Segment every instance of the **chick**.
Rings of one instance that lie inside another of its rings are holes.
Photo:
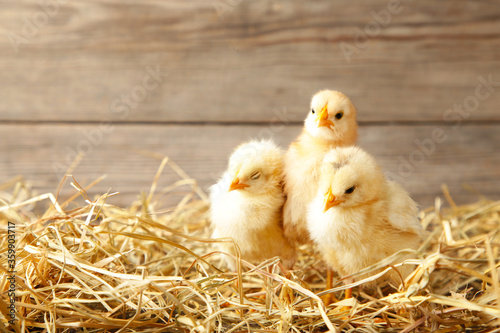
[[[340,92],[328,90],[323,90],[314,95],[311,102],[311,109],[305,121],[305,125],[301,134],[290,146],[285,157],[285,191],[287,198],[283,214],[285,236],[294,244],[304,244],[310,242],[306,222],[307,206],[314,197],[316,192],[319,174],[319,167],[325,153],[331,149],[340,146],[348,146],[356,144],[357,136],[356,109],[347,96]]]
[[[418,209],[416,204],[399,184],[387,180],[374,158],[358,147],[335,148],[325,155],[321,167],[321,174],[316,195],[309,205],[307,217],[307,226],[312,239],[328,265],[342,276],[350,275],[387,257],[403,249],[416,247],[425,233],[417,217]],[[346,293],[346,297],[350,297],[350,293]]]
[[[283,259],[285,266],[292,267],[295,260],[295,251],[284,237],[282,226],[282,209],[284,202],[284,196],[282,187],[283,175],[283,153],[272,141],[262,140],[245,143],[236,148],[229,160],[228,168],[218,183],[210,187],[211,217],[214,230],[211,238],[232,238],[239,248],[243,259],[250,261],[261,261],[278,255]],[[218,243],[221,250],[235,255],[233,243]],[[232,271],[236,269],[234,260],[228,258],[227,262]]]

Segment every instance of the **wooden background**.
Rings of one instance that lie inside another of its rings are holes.
[[[403,2],[395,9],[386,1],[279,0],[275,1],[249,0],[0,0],[0,134],[0,182],[21,174],[31,182],[38,193],[55,192],[64,172],[79,151],[85,154],[72,173],[83,185],[104,174],[108,177],[92,189],[93,194],[111,190],[122,192],[111,202],[127,206],[143,191],[148,191],[160,162],[159,156],[168,156],[206,189],[225,168],[227,157],[234,146],[251,137],[273,137],[285,147],[298,135],[312,95],[323,87],[339,90],[350,96],[359,111],[360,144],[379,159],[384,168],[405,186],[422,206],[431,205],[445,183],[458,203],[475,201],[479,192],[492,199],[500,199],[500,5],[498,1],[428,0]],[[465,114],[448,113],[453,106],[473,102],[481,77],[498,83],[490,88],[490,95]],[[421,153],[415,140],[429,144],[433,131],[442,131],[444,139],[433,143],[428,154]],[[160,190],[179,178],[167,168],[160,180]],[[342,52],[341,45],[354,51],[348,60]],[[159,84],[149,77],[151,71],[159,71]],[[64,185],[64,196],[73,191],[70,186]]]

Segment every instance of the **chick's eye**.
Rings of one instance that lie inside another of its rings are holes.
[[[259,171],[258,172],[254,172],[251,176],[250,178],[251,180],[255,180],[259,178],[261,174]]]
[[[345,191],[346,194],[350,194],[354,192],[355,188],[355,186],[353,186],[349,188]]]
[[[315,115],[315,111],[313,107],[311,111],[313,115],[314,113]]]
[[[343,111],[339,112],[335,115],[335,117],[338,121],[339,120],[342,118],[344,113],[343,112]]]

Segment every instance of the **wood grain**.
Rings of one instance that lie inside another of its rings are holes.
[[[72,162],[77,151],[87,152],[73,174],[80,183],[85,184],[105,174],[107,178],[91,190],[90,194],[103,193],[109,190],[122,192],[119,196],[112,198],[110,202],[127,206],[143,191],[148,192],[161,160],[144,154],[139,151],[149,151],[162,156],[169,156],[192,177],[196,179],[204,190],[215,181],[226,166],[228,156],[237,144],[252,137],[273,137],[285,148],[300,130],[299,126],[270,127],[266,126],[172,126],[116,125],[101,137],[97,133],[99,128],[94,125],[0,125],[3,140],[0,141],[0,181],[5,181],[16,175],[22,175],[31,182],[39,193],[49,191],[54,193],[62,177],[59,168]],[[441,194],[441,184],[447,184],[458,203],[473,202],[478,196],[462,188],[463,184],[467,184],[477,191],[493,199],[500,199],[500,125],[470,125],[454,128],[450,126],[396,126],[361,126],[360,131],[360,145],[376,156],[386,171],[403,184],[423,207],[431,205],[435,197]],[[180,178],[168,167],[160,178],[158,192]],[[439,143],[434,142],[434,148],[428,143],[433,137],[433,131],[442,130]],[[415,140],[425,143],[429,154],[420,153]],[[62,192],[65,196],[75,191],[66,183]],[[186,186],[169,196],[177,197],[189,190]],[[160,200],[165,204],[174,199],[163,195]]]
[[[161,1],[73,0],[56,8],[46,24],[37,24],[33,33],[26,35],[26,25],[44,13],[38,0],[3,0],[0,21],[4,38],[0,38],[0,70],[2,74],[0,93],[0,121],[100,121],[106,119],[127,122],[266,122],[276,118],[276,114],[286,111],[290,121],[298,123],[305,117],[312,93],[327,87],[343,91],[352,98],[360,113],[359,120],[369,122],[417,121],[443,121],[443,114],[456,103],[461,104],[469,96],[474,96],[479,77],[491,75],[496,82],[500,81],[500,8],[497,1],[442,0],[437,7],[434,1],[403,1],[398,13],[390,15],[390,22],[371,35],[348,62],[341,51],[341,43],[355,45],[356,33],[372,27],[375,13],[387,12],[388,1],[363,1],[359,2],[318,0],[307,3],[299,0],[274,1],[184,0]],[[492,95],[481,103],[467,120],[500,121],[500,86],[496,86]],[[150,68],[157,67],[163,76],[161,84],[141,95],[141,88]],[[25,38],[27,42],[19,44],[17,54],[11,44],[12,34]],[[227,12],[219,15],[213,4],[233,3]],[[140,98],[127,104],[124,100],[134,91]]]
[[[148,191],[160,161],[144,151],[170,156],[206,189],[225,168],[226,160],[233,147],[250,137],[272,135],[285,147],[297,135],[313,93],[324,88],[338,89],[350,96],[359,111],[361,145],[376,156],[387,171],[404,184],[423,206],[429,205],[440,192],[441,183],[447,183],[458,202],[470,202],[474,196],[461,188],[464,182],[491,198],[500,198],[500,19],[498,1],[441,0],[438,7],[434,1],[401,1],[400,7],[391,9],[387,0],[335,1],[265,0],[168,0],[71,0],[59,6],[55,0],[0,0],[0,70],[2,74],[0,82],[0,182],[19,174],[32,181],[38,192],[55,191],[62,177],[61,173],[73,160],[79,150],[88,152],[72,174],[84,184],[106,173],[108,178],[92,189],[91,193],[102,193],[111,188],[123,194],[110,200],[127,205],[143,191]],[[179,179],[171,170],[165,170],[159,185],[164,188]],[[184,187],[161,198],[167,206],[188,188]],[[447,138],[439,143],[429,141],[440,127]],[[354,47],[348,60],[340,47]],[[495,81],[487,88],[479,87],[483,79]],[[98,128],[108,121],[114,122],[113,129]],[[66,183],[63,194],[73,190]]]

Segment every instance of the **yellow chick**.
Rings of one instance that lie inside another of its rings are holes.
[[[285,236],[294,244],[304,244],[310,242],[306,222],[307,206],[314,197],[316,193],[319,175],[319,167],[325,153],[335,147],[355,145],[357,138],[356,110],[350,99],[341,92],[328,90],[323,90],[314,95],[311,102],[311,109],[305,121],[305,125],[301,134],[290,146],[285,157],[285,191],[287,198],[284,208],[283,215]]]
[[[425,233],[417,217],[418,209],[416,204],[405,190],[397,183],[387,180],[374,158],[358,147],[335,148],[324,156],[321,167],[321,175],[316,195],[309,205],[307,217],[307,226],[312,239],[328,265],[342,276],[350,275],[387,257],[403,249],[416,247]],[[349,292],[345,297],[351,297]]]
[[[214,227],[212,238],[232,238],[239,248],[243,259],[254,262],[261,261],[279,255],[283,260],[286,267],[292,267],[296,256],[295,252],[283,235],[282,222],[282,209],[284,202],[284,196],[282,187],[283,175],[283,152],[271,141],[263,140],[261,141],[251,141],[243,144],[236,148],[229,160],[228,168],[219,181],[210,188],[211,213],[211,220]],[[221,250],[235,255],[233,243],[218,243]],[[234,260],[228,258],[227,262],[231,270],[237,269]]]

